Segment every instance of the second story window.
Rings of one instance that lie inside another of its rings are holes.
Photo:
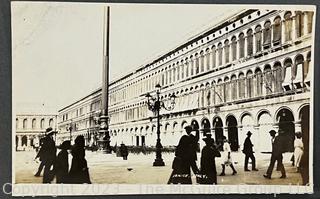
[[[292,23],[291,14],[292,16],[291,12],[287,12],[284,16],[285,22],[285,41],[288,41],[292,40]]]
[[[261,27],[259,24],[255,29],[255,34],[256,44],[255,42],[256,48],[256,52],[253,53],[259,52],[263,49],[261,48],[262,44],[261,46],[262,40],[262,36]]]
[[[27,127],[27,119],[24,119],[23,122],[23,129],[26,129]]]
[[[218,65],[221,66],[222,64],[222,43],[219,43],[218,46]]]
[[[224,47],[225,53],[224,51],[225,55],[225,63],[229,63],[229,40],[226,40],[224,43]]]
[[[296,29],[296,37],[300,37],[303,36],[304,28],[304,16],[302,12],[301,11],[297,11],[295,12],[296,16],[296,21],[295,19],[296,25],[295,23],[296,27],[295,25]]]
[[[250,28],[247,32],[247,55],[250,56],[253,54],[253,36],[252,34],[253,32]]]
[[[242,32],[239,36],[239,58],[243,58],[244,56],[244,39],[245,41],[244,35]]]
[[[33,119],[32,122],[32,129],[35,129],[36,127],[36,119]]]
[[[264,36],[263,45],[265,49],[270,47],[271,41],[271,23],[272,22],[268,21],[264,24],[264,30],[263,35],[264,33],[263,38]]]
[[[231,49],[232,57],[232,61],[236,60],[237,54],[237,43],[235,35],[233,38],[232,36],[231,43]]]
[[[281,38],[281,19],[279,16],[274,19],[273,35],[273,41],[274,45],[280,44]]]

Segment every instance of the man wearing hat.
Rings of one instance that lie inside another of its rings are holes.
[[[250,157],[252,164],[252,171],[259,171],[256,168],[254,152],[253,151],[253,145],[250,138],[252,134],[249,130],[247,133],[247,138],[246,138],[243,146],[243,150],[242,150],[245,155],[245,159],[244,168],[245,171],[251,171],[248,168],[248,161]]]
[[[284,142],[285,142],[284,135],[284,131],[281,129],[279,129],[278,134],[279,135],[275,136],[276,131],[271,131],[269,132],[272,137],[272,153],[270,163],[267,172],[263,176],[268,179],[271,179],[272,172],[276,161],[277,161],[278,166],[282,174],[280,178],[286,178],[286,174],[284,166],[282,162],[283,157],[282,154],[284,151],[284,147],[286,146]]]
[[[55,143],[53,139],[53,136],[55,133],[51,127],[50,127],[46,129],[46,137],[44,138],[43,145],[43,159],[42,157],[45,166],[44,168],[43,183],[50,183],[52,180],[52,174],[51,167],[53,166],[56,156],[56,147]]]

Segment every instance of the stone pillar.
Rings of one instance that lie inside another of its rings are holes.
[[[222,65],[223,67],[226,63],[225,56],[225,47],[223,44],[222,49]]]
[[[257,34],[253,33],[253,47],[252,45],[253,49],[253,56],[256,52],[256,35]]]
[[[285,20],[282,20],[281,27],[281,40],[282,44],[286,42],[286,30],[285,26],[286,24]]]
[[[245,59],[248,55],[248,46],[247,43],[248,45],[247,37],[246,35],[244,38],[244,57]]]
[[[238,38],[236,45],[236,51],[237,49],[236,55],[236,59],[239,60],[240,58],[240,47],[239,40]]]
[[[297,36],[296,29],[296,16],[294,16],[296,15],[292,16],[292,40],[294,41],[295,40]]]
[[[302,132],[301,125],[301,121],[296,121],[294,122],[295,128],[295,133],[300,132]]]
[[[308,33],[308,12],[303,12],[303,35],[307,35]]]
[[[274,34],[274,24],[271,24],[270,27],[271,36],[270,39],[270,48],[274,47],[273,46]]]
[[[17,136],[18,140],[17,145],[16,149],[17,147],[17,150],[21,150],[22,141],[21,140],[21,136]]]

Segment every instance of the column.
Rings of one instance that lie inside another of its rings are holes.
[[[301,125],[301,121],[296,121],[294,122],[295,128],[295,133],[300,132],[302,132]]]
[[[254,33],[252,34],[253,40],[253,56],[256,52],[256,34]]]
[[[308,12],[303,12],[303,35],[307,35],[308,33]]]
[[[248,46],[247,43],[248,45],[247,37],[246,35],[244,38],[244,57],[247,57],[248,55]]]
[[[17,146],[16,149],[19,150],[21,149],[21,143],[22,145],[21,140],[21,136],[17,136],[18,138]]]
[[[236,55],[236,59],[239,60],[240,58],[240,45],[239,40],[238,38],[236,45],[236,51],[237,49]]]
[[[270,39],[271,37],[270,42],[270,48],[273,47],[274,33],[273,34],[274,30],[274,24],[271,24],[270,29],[271,35]]]
[[[31,147],[30,144],[31,139],[30,136],[27,136],[27,148]]]
[[[292,40],[294,41],[295,40],[297,35],[296,30],[296,16],[294,16],[296,15],[292,16],[292,33],[291,31],[292,35]]]
[[[223,43],[222,50],[222,65],[223,67],[226,63],[225,56],[225,46]]]
[[[286,24],[285,20],[282,20],[281,27],[281,40],[282,44],[286,42],[286,29],[285,26],[286,28]]]

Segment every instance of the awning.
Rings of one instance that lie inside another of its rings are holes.
[[[292,73],[291,69],[293,68],[290,67],[286,67],[285,73],[285,77],[283,82],[282,85],[283,89],[286,91],[288,91],[292,89]]]
[[[293,79],[293,83],[296,89],[299,89],[303,87],[303,64],[301,63],[297,65],[297,74],[294,80]]]

